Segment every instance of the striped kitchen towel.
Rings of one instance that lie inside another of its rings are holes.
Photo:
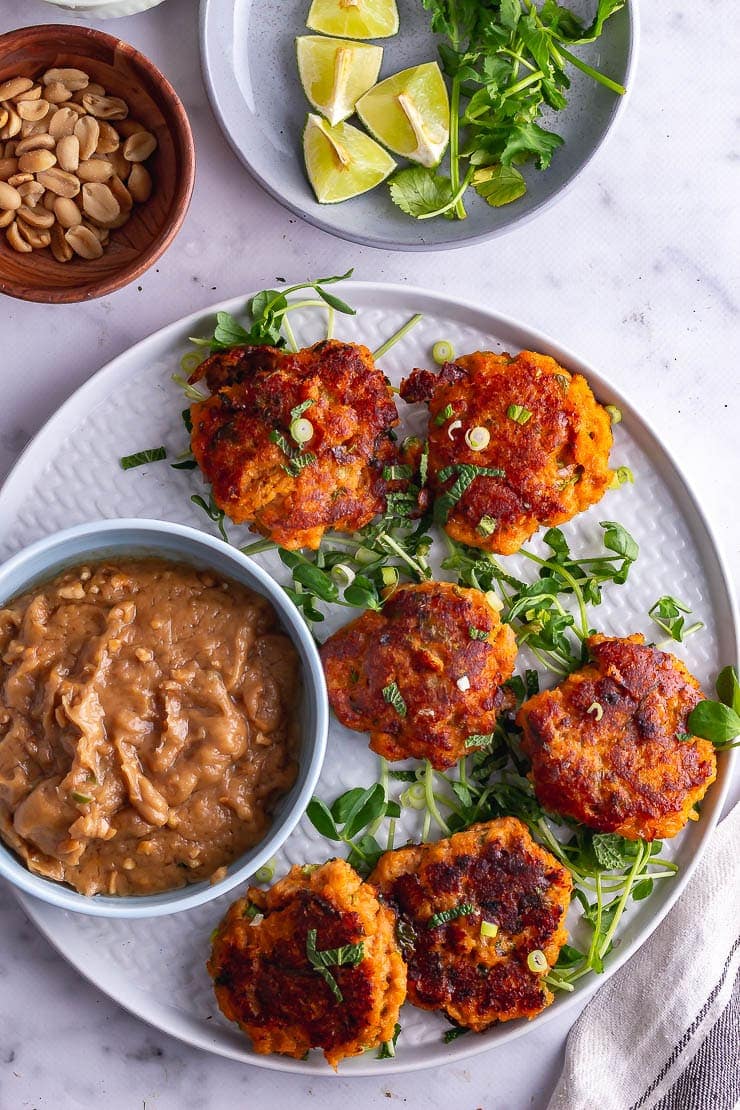
[[[740,802],[716,830],[686,890],[651,938],[600,990],[579,1017],[568,1038],[564,1070],[547,1110],[733,1110],[740,1105]]]

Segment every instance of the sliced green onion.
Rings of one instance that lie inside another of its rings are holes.
[[[497,520],[489,515],[484,515],[480,519],[476,528],[476,532],[483,537],[486,537],[490,535],[494,532],[497,525]]]
[[[618,488],[625,484],[634,484],[634,476],[632,471],[629,467],[623,466],[617,468],[609,488]]]
[[[375,562],[381,557],[378,553],[366,547],[362,546],[356,550],[354,555],[355,561],[363,565]]]
[[[497,612],[501,612],[503,608],[503,602],[493,590],[490,590],[485,593],[485,600],[492,609]]]
[[[447,430],[448,437],[451,441],[453,439],[454,435],[462,426],[462,420],[454,420],[449,426]]]
[[[273,859],[257,870],[254,875],[255,880],[259,883],[266,883],[271,881],[275,872],[275,864]]]
[[[384,587],[392,587],[397,585],[400,577],[398,569],[394,566],[384,566],[381,570],[381,576]]]
[[[542,973],[548,969],[548,964],[545,953],[538,949],[530,952],[527,958],[528,969],[534,973]]]
[[[180,359],[180,366],[183,373],[189,375],[193,373],[203,360],[203,355],[199,352],[188,352]]]
[[[622,420],[622,412],[617,406],[610,404],[605,406],[605,411],[609,414],[612,425],[618,425]]]
[[[382,357],[414,327],[422,320],[423,314],[418,313],[413,316],[378,348],[373,353],[373,358],[376,360]]]
[[[483,450],[488,446],[491,437],[489,432],[484,426],[476,426],[467,430],[465,434],[465,442],[470,449],[477,452]]]
[[[434,360],[438,365],[442,365],[453,360],[455,356],[455,352],[451,342],[444,340],[440,340],[433,345],[432,352],[432,356]]]
[[[182,375],[176,374],[171,374],[171,380],[182,389],[187,399],[197,402],[202,402],[208,398],[186,380]]]
[[[72,791],[70,796],[75,803],[84,804],[88,804],[93,801],[93,797],[74,791]]]
[[[300,417],[293,420],[290,426],[290,435],[297,444],[301,445],[309,442],[312,438],[314,434],[314,425],[306,418]]]
[[[603,706],[597,701],[593,701],[587,710],[587,713],[594,716],[594,717],[597,722],[601,720],[604,713]]]
[[[425,808],[425,785],[417,782],[405,790],[400,796],[399,800],[402,806],[418,810]]]
[[[480,926],[480,936],[488,938],[494,938],[498,935],[499,928],[497,924],[483,919]]]
[[[520,425],[525,425],[532,417],[532,412],[525,407],[520,405],[512,404],[507,408],[507,417],[508,417]]]
[[[453,414],[453,406],[449,403],[434,417],[434,422],[435,426],[439,427],[447,421]]]
[[[331,569],[330,574],[331,578],[339,587],[344,588],[352,584],[355,578],[355,573],[349,565],[344,563],[338,563]]]

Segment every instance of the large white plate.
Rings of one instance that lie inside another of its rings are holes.
[[[211,104],[231,147],[257,181],[277,200],[309,223],[351,241],[392,250],[424,250],[450,248],[491,238],[523,223],[561,196],[593,157],[628,102],[572,67],[567,109],[544,116],[545,124],[566,139],[545,173],[531,166],[524,168],[528,194],[510,205],[492,209],[469,189],[465,199],[468,216],[464,221],[443,219],[416,221],[392,204],[386,184],[343,204],[319,205],[304,171],[301,138],[309,106],[297,76],[294,37],[308,33],[305,24],[311,0],[201,0],[200,44],[203,73]],[[625,8],[610,18],[596,43],[574,48],[581,58],[631,90],[635,77],[638,29],[637,0],[628,0]],[[401,30],[395,37],[378,41],[384,49],[381,79],[411,65],[437,59],[437,37],[430,32],[430,14],[422,8],[421,0],[398,0]],[[589,24],[596,8],[596,0],[569,0],[569,6]]]
[[[612,587],[592,617],[607,634],[656,633],[647,616],[648,607],[664,592],[683,598],[707,627],[675,650],[706,685],[737,650],[730,588],[708,526],[678,468],[635,409],[591,367],[538,332],[488,311],[406,286],[348,283],[338,291],[359,310],[356,317],[338,317],[337,335],[376,347],[416,311],[425,319],[381,361],[394,383],[413,366],[428,365],[430,347],[443,337],[458,350],[535,348],[586,374],[601,400],[618,404],[625,416],[617,429],[613,459],[634,469],[635,484],[608,493],[603,502],[564,527],[575,550],[584,551],[600,534],[599,519],[620,520],[636,536],[642,551],[625,587]],[[0,557],[62,526],[99,517],[136,516],[162,518],[208,528],[208,521],[191,504],[188,495],[200,486],[195,472],[177,472],[164,462],[125,473],[118,466],[119,455],[165,443],[171,456],[183,448],[182,396],[170,380],[190,336],[210,332],[217,307],[238,314],[245,303],[239,298],[170,325],[114,360],[71,397],[29,446],[0,493]],[[231,899],[227,898],[156,922],[111,921],[68,913],[23,896],[25,910],[67,959],[102,990],[141,1017],[190,1044],[275,1070],[330,1073],[319,1054],[306,1061],[254,1055],[242,1035],[219,1015],[205,968],[209,934]],[[343,1062],[341,1075],[387,1074],[457,1060],[526,1033],[529,1023],[514,1022],[443,1045],[443,1018],[406,1007],[402,1013],[403,1032],[395,1060],[378,1061],[371,1055]],[[695,865],[720,812],[730,777],[731,758],[723,755],[719,780],[708,794],[700,823],[690,825],[670,846],[680,867],[679,878],[662,883],[650,898],[631,907],[606,973],[614,971],[638,948],[671,906]],[[374,782],[378,765],[362,737],[333,724],[319,793],[330,801],[349,786]],[[303,820],[276,862],[278,876],[291,864],[325,859],[330,846]],[[324,314],[312,309],[292,319],[299,343],[311,342],[323,334]],[[537,1022],[562,1013],[572,998],[582,998],[598,980],[582,979],[574,995],[559,997]],[[277,577],[283,572],[274,556],[259,557]],[[233,529],[236,538],[247,542],[246,530]]]

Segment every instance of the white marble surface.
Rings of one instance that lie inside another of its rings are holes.
[[[0,408],[0,478],[7,472],[25,443],[75,387],[125,347],[179,316],[220,299],[270,284],[278,274],[293,279],[355,266],[357,278],[408,282],[471,297],[541,328],[595,363],[634,399],[683,465],[735,570],[740,542],[736,493],[730,475],[738,469],[738,179],[736,43],[740,32],[740,13],[734,0],[696,6],[643,2],[641,59],[630,105],[619,129],[563,202],[511,236],[463,252],[407,256],[354,247],[305,226],[260,191],[233,156],[210,114],[199,73],[196,0],[168,0],[160,8],[106,26],[147,53],[173,81],[191,115],[198,151],[198,178],[191,210],[178,239],[157,267],[125,291],[88,305],[49,307],[4,300],[0,306],[2,401]],[[579,1012],[531,1030],[527,1037],[456,1067],[387,1079],[303,1080],[207,1056],[145,1026],[82,980],[26,921],[6,886],[0,891],[0,1108],[143,1108],[162,1110],[240,1105],[287,1106],[291,1100],[329,1107],[395,1105],[523,1110],[544,1108],[559,1071],[569,1023]],[[0,0],[0,32],[29,23],[74,20],[36,0]]]

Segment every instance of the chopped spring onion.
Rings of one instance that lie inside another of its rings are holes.
[[[485,600],[494,611],[501,612],[503,608],[503,602],[493,590],[490,590],[485,593]]]
[[[481,937],[494,938],[497,936],[499,929],[498,924],[482,919],[480,927],[480,933]]]
[[[479,640],[484,641],[488,639],[489,633],[487,629],[481,629],[471,625],[468,630],[470,638],[473,640]]]
[[[458,689],[462,692],[467,692],[470,688],[470,680],[468,675],[464,675],[456,680],[456,685]]]
[[[88,804],[93,801],[93,797],[74,791],[70,795],[73,801],[79,804]]]
[[[489,432],[484,426],[475,426],[467,431],[464,438],[467,445],[471,450],[477,452],[483,450],[488,446],[491,437]]]
[[[441,911],[432,915],[427,922],[427,929],[433,929],[459,917],[465,916],[475,913],[475,906],[471,903],[464,902],[448,910]]]
[[[447,430],[448,437],[452,440],[455,434],[462,426],[462,421],[458,420],[454,420],[449,426]]]
[[[166,448],[163,446],[142,451],[120,458],[120,465],[123,470],[128,470],[148,463],[165,460],[167,456]]]
[[[538,973],[542,973],[548,969],[548,963],[545,955],[541,950],[537,949],[530,952],[527,958],[527,965],[531,972]]]
[[[243,912],[243,916],[250,920],[252,920],[259,915],[261,917],[259,909],[254,903],[248,902]]]
[[[393,707],[400,717],[405,718],[407,714],[407,707],[396,682],[391,682],[383,688],[382,693],[384,700]]]
[[[418,810],[424,809],[426,804],[425,797],[426,792],[424,784],[417,782],[405,790],[400,796],[399,800],[402,806]]]
[[[618,425],[622,420],[622,411],[616,406],[608,403],[605,408],[610,417],[612,425]]]
[[[439,427],[447,421],[453,414],[453,406],[449,403],[434,417],[434,422],[435,426]]]
[[[197,389],[179,374],[173,374],[170,379],[180,387],[188,400],[198,402],[202,402],[206,400],[206,396]]]
[[[592,714],[597,722],[601,720],[604,712],[603,707],[598,701],[593,701],[587,710],[587,714]]]
[[[634,476],[632,471],[629,467],[623,466],[617,468],[614,474],[610,488],[618,488],[625,484],[634,484]]]
[[[480,536],[486,537],[490,535],[494,532],[497,525],[497,520],[489,515],[484,515],[479,521],[476,530]]]
[[[349,565],[344,563],[338,563],[330,570],[330,575],[333,581],[341,588],[345,588],[351,585],[355,578],[355,573]]]
[[[193,373],[203,360],[203,355],[199,352],[192,351],[185,354],[180,361],[180,366],[183,373],[189,375]]]
[[[400,577],[398,569],[394,566],[384,566],[381,570],[381,576],[384,587],[393,587],[397,585]]]
[[[520,425],[525,425],[532,417],[532,412],[525,407],[520,405],[512,404],[507,408],[507,417],[508,417]]]
[[[273,859],[257,870],[254,875],[255,880],[259,883],[266,883],[271,881],[275,872],[275,864]]]
[[[453,360],[455,356],[455,352],[451,342],[442,340],[435,343],[432,349],[432,356],[434,360],[438,365],[442,365]]]
[[[290,426],[290,435],[297,444],[301,445],[309,442],[312,438],[314,434],[314,426],[308,419],[301,417],[293,420]]]
[[[381,556],[376,552],[367,547],[361,546],[355,552],[354,557],[355,561],[363,565],[366,565],[377,561]]]

